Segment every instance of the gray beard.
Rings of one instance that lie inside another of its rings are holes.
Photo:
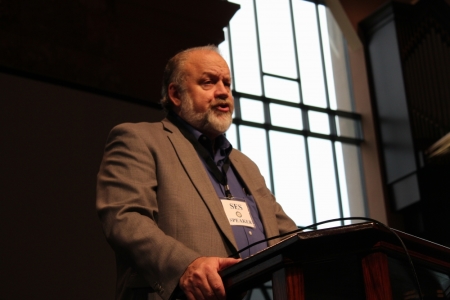
[[[193,101],[187,93],[181,96],[182,104],[180,110],[180,117],[192,126],[201,132],[207,134],[217,135],[217,136],[226,132],[230,126],[232,122],[232,111],[226,112],[219,112],[215,111],[210,108],[204,113],[199,113],[194,111]]]

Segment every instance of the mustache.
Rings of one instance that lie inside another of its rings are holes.
[[[234,105],[232,101],[230,100],[219,99],[215,99],[214,103],[210,106],[215,107],[220,106],[227,105],[231,107],[235,106]]]

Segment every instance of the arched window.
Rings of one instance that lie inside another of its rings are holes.
[[[233,91],[236,107],[233,124],[226,136],[234,146],[241,150],[257,163],[268,185],[289,216],[300,226],[335,218],[354,216],[366,216],[365,200],[360,159],[359,145],[362,140],[359,115],[354,112],[350,77],[348,67],[346,42],[332,15],[326,7],[316,1],[296,0],[232,0],[241,5],[225,32],[226,40],[219,47],[231,67],[233,79]],[[322,227],[343,225],[344,221],[333,224],[328,224]]]

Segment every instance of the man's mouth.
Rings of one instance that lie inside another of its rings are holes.
[[[230,110],[230,105],[227,103],[221,103],[219,104],[214,106],[214,108],[221,112],[229,112]]]

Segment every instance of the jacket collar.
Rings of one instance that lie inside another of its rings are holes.
[[[233,252],[237,251],[237,245],[232,230],[220,201],[213,186],[210,182],[210,179],[196,151],[190,142],[187,140],[176,126],[166,118],[161,121],[164,129],[170,134],[167,135],[172,144],[177,155],[180,161],[191,181],[200,195],[205,204],[208,208],[215,221],[234,249],[229,249]]]

